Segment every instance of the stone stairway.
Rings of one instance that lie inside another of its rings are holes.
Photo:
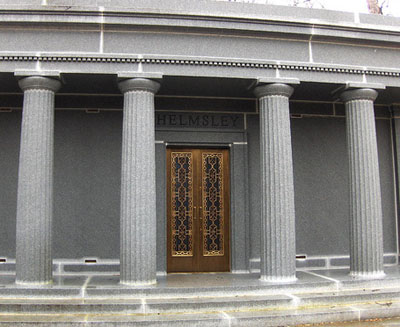
[[[170,298],[166,297],[154,298],[115,297],[109,298],[96,297],[78,298],[42,297],[26,298],[4,297],[0,299],[0,326],[111,326],[248,326],[277,326],[324,322],[329,321],[355,321],[372,318],[400,316],[400,288],[391,289],[367,289],[331,291],[312,293],[294,293],[267,295],[233,295],[217,297],[203,295],[199,297]]]
[[[0,326],[135,326],[289,326],[340,321],[360,321],[373,318],[386,317],[400,317],[400,278],[393,276],[377,281],[350,280],[346,277],[341,280],[302,277],[297,283],[280,285],[259,282],[247,277],[227,275],[218,281],[219,275],[194,277],[197,281],[191,281],[190,276],[171,276],[161,279],[158,286],[138,288],[122,286],[117,284],[118,277],[103,277],[92,283],[90,276],[86,281],[77,277],[79,284],[73,277],[48,287],[23,287],[8,283],[0,284]]]

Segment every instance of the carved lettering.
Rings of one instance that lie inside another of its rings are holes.
[[[208,114],[196,113],[163,113],[156,113],[155,121],[156,127],[171,127],[194,128],[206,128],[219,129],[240,128],[242,125],[242,115],[235,115],[212,113]]]
[[[179,125],[182,126],[186,126],[187,124],[186,120],[185,122],[185,117],[183,115],[179,115]]]
[[[229,125],[229,117],[227,116],[221,116],[221,126],[224,127],[228,127]]]
[[[166,115],[164,114],[159,114],[155,117],[157,117],[157,120],[156,125],[166,125]]]
[[[202,125],[203,127],[207,127],[209,124],[209,116],[207,115],[205,115],[201,118],[203,118],[203,122]]]
[[[239,116],[234,117],[236,116],[231,116],[233,127],[236,127],[236,123],[239,118]]]
[[[189,115],[189,126],[193,126],[197,127],[199,126],[199,122],[200,116],[196,116],[194,117],[191,115]]]
[[[176,124],[176,115],[169,115],[169,125],[175,126]]]
[[[212,124],[210,124],[214,127],[216,127],[220,126],[220,125],[217,120],[217,117],[213,116],[211,118]],[[218,118],[220,118],[219,116]]]

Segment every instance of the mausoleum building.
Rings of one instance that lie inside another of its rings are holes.
[[[400,68],[400,18],[345,12],[213,1],[12,0],[0,3],[0,273],[11,277],[10,285],[19,290],[34,286],[39,289],[51,288],[57,275],[74,276],[91,274],[116,276],[121,285],[142,289],[176,273],[188,273],[185,278],[206,272],[245,275],[266,285],[287,285],[299,283],[299,273],[342,270],[354,280],[386,280],[388,272],[398,267],[398,212]]]

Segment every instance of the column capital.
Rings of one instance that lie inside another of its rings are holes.
[[[369,88],[360,88],[356,89],[351,89],[343,91],[340,95],[340,99],[344,102],[345,102],[356,100],[368,100],[375,101],[378,95],[378,93],[375,89]]]
[[[257,86],[254,90],[254,93],[258,99],[259,98],[266,96],[284,96],[289,98],[293,93],[294,89],[293,87],[287,84],[279,83],[273,83],[269,84],[266,84]]]
[[[55,92],[57,92],[60,88],[62,84],[61,84],[60,80],[53,78],[42,76],[27,76],[29,77],[24,77],[19,80],[18,83],[20,87],[23,91],[34,89],[43,89]]]
[[[125,79],[119,82],[118,83],[119,88],[122,93],[124,93],[132,91],[145,91],[150,92],[154,94],[158,91],[160,87],[160,83],[157,82],[153,80],[145,78],[131,78],[129,79]]]

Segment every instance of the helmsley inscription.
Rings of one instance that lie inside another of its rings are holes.
[[[169,112],[156,112],[155,121],[156,128],[178,128],[201,129],[244,129],[243,114],[227,114],[205,113],[191,113]]]

